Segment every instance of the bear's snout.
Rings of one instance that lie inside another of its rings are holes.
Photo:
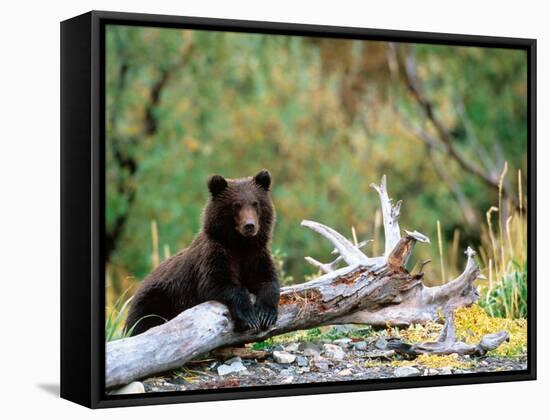
[[[258,217],[256,211],[252,208],[244,207],[246,208],[241,209],[238,219],[237,225],[237,229],[240,233],[242,235],[246,237],[251,237],[255,236],[258,232],[259,228]]]
[[[257,224],[255,220],[247,220],[242,227],[241,234],[248,237],[254,236],[258,233]]]

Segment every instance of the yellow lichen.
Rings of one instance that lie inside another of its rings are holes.
[[[420,365],[431,368],[442,368],[446,367],[466,369],[471,367],[473,363],[466,361],[462,360],[455,354],[447,355],[443,355],[423,354],[417,357],[416,362]]]
[[[391,337],[397,337],[409,343],[417,343],[431,341],[436,341],[442,328],[442,325],[433,321],[428,321],[425,325],[417,324],[410,325],[407,329],[400,330],[396,329],[391,329],[387,330],[387,335]]]
[[[439,369],[442,368],[454,368],[467,369],[472,367],[472,362],[460,359],[457,354],[445,355],[422,354],[412,360],[393,360],[386,365],[394,367],[410,366]]]
[[[489,355],[512,357],[516,357],[525,354],[527,350],[527,321],[524,319],[510,319],[490,317],[478,304],[467,308],[460,308],[455,311],[455,323],[457,340],[465,342],[469,344],[478,344],[484,335],[498,332],[503,330],[508,332],[510,336],[510,341],[502,344],[496,349],[490,352]],[[406,329],[400,330],[393,328],[386,329],[386,335],[392,337],[397,337],[409,343],[414,343],[431,342],[436,341],[442,328],[442,324],[434,321],[430,321],[424,325],[415,324],[410,326]],[[409,365],[398,361],[396,365]]]
[[[383,362],[379,360],[368,360],[364,362],[363,366],[367,368],[380,367],[384,367],[388,365],[388,363],[387,362]]]
[[[527,353],[527,320],[523,319],[514,319],[496,318],[488,316],[486,312],[478,305],[473,305],[468,308],[460,308],[455,311],[456,338],[469,344],[477,344],[484,335],[498,332],[503,330],[508,332],[510,337],[509,341],[502,344],[494,350],[488,353],[491,355],[511,357],[515,357]]]

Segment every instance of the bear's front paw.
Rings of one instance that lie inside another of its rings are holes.
[[[257,315],[255,310],[251,307],[250,309],[242,309],[236,310],[233,316],[234,321],[235,325],[235,329],[237,332],[241,332],[249,330],[260,330],[260,323]]]
[[[277,321],[278,313],[278,309],[279,308],[259,303],[256,303],[256,313],[257,313],[261,329],[263,330],[267,329],[271,326]]]

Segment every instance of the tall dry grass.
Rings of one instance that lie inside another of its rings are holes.
[[[508,172],[508,166],[506,162],[499,179],[498,205],[489,207],[485,215],[485,224],[481,226],[480,245],[477,249],[480,261],[481,272],[485,278],[477,281],[482,296],[479,303],[487,312],[490,316],[508,318],[524,318],[527,314],[527,221],[526,207],[527,198],[523,193],[523,182],[521,170],[517,172],[518,198],[517,206],[502,197],[503,185]],[[445,272],[451,278],[455,277],[460,271],[460,231],[455,230],[449,249],[446,253],[441,238],[441,226],[437,220],[438,244],[441,275],[446,282]]]

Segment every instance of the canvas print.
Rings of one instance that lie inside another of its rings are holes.
[[[107,24],[105,30],[105,376],[107,395],[140,394],[386,380],[527,370],[528,254],[528,107],[527,54],[525,50],[378,41]]]

